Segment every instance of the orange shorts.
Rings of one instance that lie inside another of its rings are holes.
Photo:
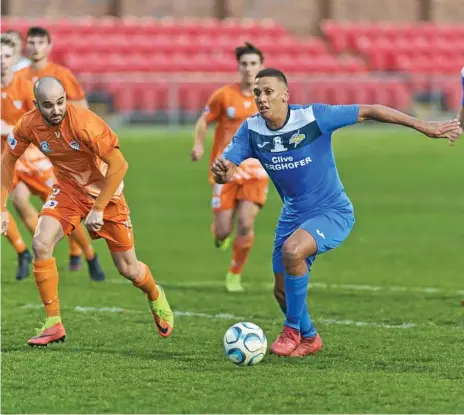
[[[213,186],[212,207],[214,212],[218,212],[235,208],[237,201],[242,200],[250,201],[262,207],[263,207],[267,199],[268,187],[268,178],[263,179],[256,179],[246,180],[240,183],[236,182],[232,182],[221,185],[219,184],[214,184]]]
[[[39,216],[50,216],[55,218],[60,221],[65,235],[69,234],[86,218],[92,207],[94,202],[93,198],[76,189],[69,186],[62,186],[56,184],[42,208]],[[89,231],[89,235],[94,239],[104,238],[111,252],[122,252],[130,250],[134,244],[134,238],[130,216],[130,211],[123,194],[121,198],[118,202],[110,202],[104,211],[104,226],[97,232]]]
[[[19,182],[23,182],[27,186],[31,193],[35,195],[40,197],[42,201],[45,201],[52,190],[54,184],[56,180],[52,169],[46,172],[35,172],[30,174],[28,173],[16,170],[13,180],[12,187],[13,191]]]

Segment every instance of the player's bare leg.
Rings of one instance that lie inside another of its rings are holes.
[[[14,206],[24,223],[33,236],[38,222],[38,212],[34,206],[30,203],[30,199],[31,193],[25,183],[19,182],[11,194],[11,199]]]
[[[168,302],[164,291],[162,287],[156,284],[154,279],[148,266],[137,259],[135,249],[131,249],[123,252],[111,252],[113,261],[120,274],[131,281],[135,286],[145,293],[157,328],[159,333],[162,337],[169,337],[172,332],[174,324],[174,317]]]
[[[271,351],[276,354],[282,356],[302,357],[311,354],[317,353],[322,347],[322,341],[313,326],[307,310],[306,299],[309,275],[306,258],[317,254],[317,245],[313,237],[305,230],[299,229],[288,238],[282,248],[282,257],[285,269],[285,274],[275,273],[275,281],[274,294],[286,316],[286,320],[283,331],[271,347]]]
[[[236,209],[237,223],[237,231],[233,246],[233,250],[230,268],[226,278],[226,287],[229,292],[243,292],[244,289],[241,283],[241,274],[250,252],[254,241],[254,225],[257,215],[261,208],[253,202],[245,200],[238,200]]]
[[[31,260],[32,262],[32,256],[26,245],[23,240],[22,236],[12,215],[8,211],[9,221],[8,228],[5,236],[10,243],[14,248],[17,254],[18,260],[18,265],[16,273],[16,278],[18,281],[25,278],[29,275]]]
[[[229,210],[224,210],[214,213],[214,217],[213,221],[212,230],[215,241],[215,246],[222,251],[226,251],[230,244],[230,236],[233,230],[233,222],[235,214],[235,209],[227,209]]]
[[[77,271],[82,267],[81,255],[83,251],[88,264],[89,274],[92,280],[99,281],[103,281],[105,276],[96,254],[81,224],[68,238],[70,247],[69,252],[70,252],[69,267],[70,271]],[[19,182],[11,194],[12,202],[21,218],[30,232],[34,235],[38,220],[38,213],[34,206],[30,202],[31,193],[27,186],[24,182]],[[33,260],[29,252],[29,262]],[[42,202],[45,202],[46,198],[42,196]]]
[[[71,249],[71,242],[79,247],[79,252],[83,252],[87,261],[90,278],[95,281],[102,281],[106,278],[104,272],[100,264],[98,256],[95,252],[84,230],[84,226],[81,224],[69,235],[70,251]],[[69,269],[73,271],[80,269],[80,263],[81,255],[75,256],[70,254],[70,258]]]
[[[27,343],[32,346],[46,346],[50,343],[64,341],[66,333],[61,321],[58,291],[58,286],[59,278],[55,258],[53,258],[54,249],[57,243],[63,238],[64,234],[61,224],[58,220],[50,216],[41,216],[39,220],[33,240],[33,247],[34,257],[33,264],[34,276],[37,287],[46,312],[46,319],[42,328],[38,331],[37,335],[31,338]]]

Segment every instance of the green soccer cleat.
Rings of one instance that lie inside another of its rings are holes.
[[[225,253],[228,249],[230,245],[231,238],[230,236],[222,240],[215,240],[215,246],[220,250]]]
[[[159,333],[163,337],[169,337],[172,332],[174,324],[174,316],[172,311],[167,300],[164,290],[161,286],[157,285],[159,291],[159,295],[157,300],[153,301],[149,301],[149,306],[151,311],[157,328]]]
[[[226,288],[228,292],[236,292],[234,293],[240,292],[244,292],[245,290],[241,283],[241,275],[239,274],[235,274],[231,272],[227,272],[229,273],[226,276]]]

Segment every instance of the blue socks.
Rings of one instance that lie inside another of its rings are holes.
[[[315,336],[317,332],[311,320],[306,302],[305,301],[303,314],[300,321],[300,331],[301,335],[303,338],[307,338]]]
[[[316,334],[316,330],[313,325],[308,312],[306,301],[307,292],[309,281],[309,271],[304,276],[293,276],[285,273],[284,278],[285,278],[284,282],[286,295],[286,310],[281,306],[282,311],[286,314],[286,318],[285,325],[298,330],[301,332],[302,337],[312,337]]]

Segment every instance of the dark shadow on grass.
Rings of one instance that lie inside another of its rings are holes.
[[[16,345],[2,348],[2,354],[18,352],[30,354],[37,354],[38,357],[43,356],[44,353],[51,353],[63,356],[77,354],[84,354],[89,355],[93,354],[100,355],[113,355],[128,358],[143,359],[152,361],[157,360],[161,361],[168,360],[181,360],[190,362],[198,359],[190,357],[186,354],[178,351],[167,351],[162,349],[161,345],[159,349],[154,347],[152,350],[145,350],[141,351],[137,350],[119,349],[108,347],[78,347],[72,346],[68,347],[60,345],[51,345],[41,348],[34,348],[27,345]]]

